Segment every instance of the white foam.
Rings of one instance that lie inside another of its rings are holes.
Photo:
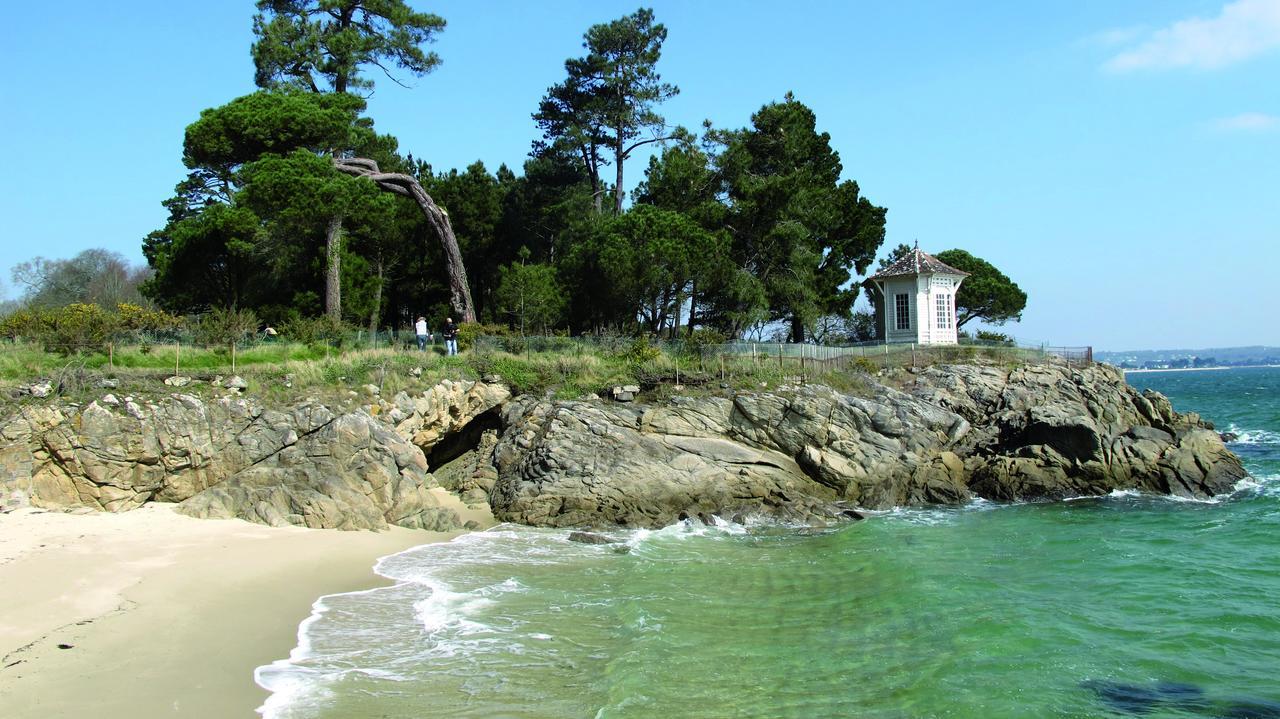
[[[1229,444],[1264,445],[1280,445],[1280,432],[1262,429],[1241,429],[1232,422],[1225,431],[1237,435]]]

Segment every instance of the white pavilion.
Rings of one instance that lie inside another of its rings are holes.
[[[961,283],[969,274],[955,268],[920,250],[918,244],[912,251],[867,279],[864,284],[869,290],[875,309],[878,339],[892,343],[915,343],[923,345],[955,345],[958,337],[955,297]]]

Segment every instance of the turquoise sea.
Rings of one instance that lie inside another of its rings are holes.
[[[273,693],[261,711],[268,717],[526,717],[530,718],[747,717],[1280,717],[1280,368],[1132,374],[1130,384],[1164,392],[1179,411],[1193,410],[1240,437],[1232,445],[1256,479],[1218,502],[1194,502],[1131,494],[1049,503],[890,511],[838,529],[818,531],[763,525],[686,526],[616,534],[625,548],[568,543],[565,532],[506,526],[383,558],[377,568],[394,586],[322,598],[301,628],[293,656],[257,670],[257,681]]]

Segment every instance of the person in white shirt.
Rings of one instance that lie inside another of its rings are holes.
[[[415,330],[417,343],[419,351],[424,351],[429,338],[429,333],[427,324],[425,318],[420,316],[415,324]]]

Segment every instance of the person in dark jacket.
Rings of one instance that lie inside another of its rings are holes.
[[[457,343],[457,338],[458,330],[451,317],[447,318],[441,330],[442,337],[445,341],[447,355],[452,356],[458,354]]]

